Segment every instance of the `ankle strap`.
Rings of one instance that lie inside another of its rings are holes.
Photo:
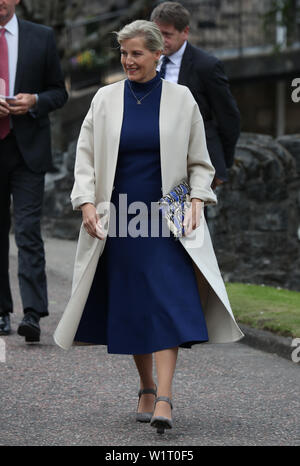
[[[165,396],[161,396],[157,397],[155,401],[155,406],[157,402],[160,401],[165,401],[169,403],[171,407],[172,410],[173,408],[173,406],[170,398]]]
[[[152,394],[156,396],[157,392],[157,386],[155,389],[151,388],[140,389],[138,393],[138,396],[140,399],[141,395],[146,394]]]

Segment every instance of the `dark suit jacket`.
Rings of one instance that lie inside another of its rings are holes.
[[[15,83],[14,94],[25,93],[38,94],[38,104],[34,112],[19,116],[12,116],[13,126],[18,146],[29,168],[35,172],[45,172],[50,169],[52,165],[49,112],[62,107],[67,100],[68,96],[65,87],[53,31],[51,28],[18,19],[19,25],[19,39],[18,58]]]
[[[194,97],[197,102],[204,121],[208,149],[212,163],[216,170],[216,176],[224,181],[227,180],[227,169],[233,165],[235,146],[240,133],[240,114],[235,101],[230,91],[228,80],[224,72],[222,62],[215,57],[188,43],[183,56],[178,81],[178,83],[187,86],[191,91]]]

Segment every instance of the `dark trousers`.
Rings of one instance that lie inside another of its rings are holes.
[[[13,201],[13,212],[16,244],[18,248],[18,274],[20,291],[24,312],[28,307],[34,310],[42,317],[48,315],[48,305],[44,246],[41,234],[40,222],[42,211],[45,173],[33,173],[25,163],[17,145],[14,135],[10,133],[8,137],[0,141],[0,313],[13,312],[13,305],[9,279],[9,233],[11,225],[10,211],[11,197]]]

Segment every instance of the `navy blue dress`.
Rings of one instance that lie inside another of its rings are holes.
[[[135,95],[139,98],[150,92],[139,106],[126,80],[125,84],[124,99],[124,113],[114,185],[111,202],[116,206],[116,222],[111,221],[109,233],[103,253],[100,258],[85,308],[74,341],[107,345],[107,353],[126,354],[144,354],[178,346],[189,348],[195,343],[208,341],[207,329],[203,313],[195,275],[191,259],[180,242],[171,235],[162,234],[166,227],[156,209],[152,210],[152,218],[159,218],[159,225],[151,235],[151,204],[156,205],[162,194],[162,186],[160,160],[159,115],[162,84],[158,74],[154,79],[145,83],[131,82],[131,87]],[[148,211],[134,210],[128,214],[127,209],[130,204],[137,201],[142,202],[148,207]],[[123,194],[123,199],[119,206],[119,194]],[[134,231],[141,234],[131,232],[130,225],[134,225]],[[127,227],[131,234],[124,231]]]

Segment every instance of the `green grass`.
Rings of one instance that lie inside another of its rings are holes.
[[[237,322],[257,328],[271,331],[284,336],[300,337],[300,292],[292,291],[268,286],[237,283],[226,283],[226,287],[233,312],[236,318]]]

